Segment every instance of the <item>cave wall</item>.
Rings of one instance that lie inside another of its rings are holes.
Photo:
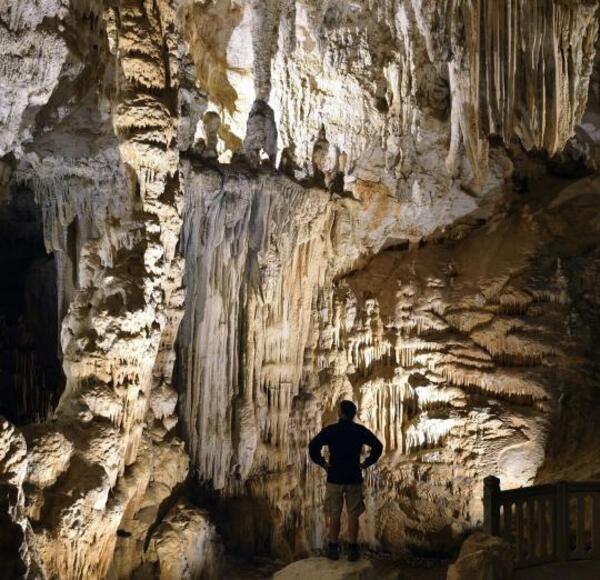
[[[347,397],[359,402],[359,419],[379,435],[385,446],[384,458],[370,475],[363,541],[389,549],[448,550],[464,531],[481,523],[482,479],[491,473],[500,477],[505,487],[516,487],[567,474],[563,445],[568,440],[588,464],[577,473],[589,479],[599,472],[592,451],[597,435],[592,417],[597,404],[595,302],[580,288],[596,270],[598,180],[565,181],[545,177],[531,189],[553,183],[554,195],[532,197],[512,195],[489,218],[467,216],[445,231],[435,230],[425,241],[397,243],[405,230],[402,220],[379,231],[378,251],[352,257],[351,248],[367,248],[382,217],[394,214],[387,195],[369,197],[369,211],[360,201],[302,188],[287,179],[267,173],[257,177],[235,169],[219,172],[189,163],[185,190],[194,192],[186,211],[185,237],[187,303],[178,341],[180,413],[200,498],[207,483],[216,495],[225,540],[247,554],[275,551],[284,557],[301,554],[321,544],[323,474],[307,460],[306,444],[322,425],[334,420],[336,403]],[[584,416],[582,435],[574,439],[567,434]],[[556,447],[556,420],[560,419],[562,444]],[[243,504],[247,495],[267,504]],[[272,522],[268,535],[260,526],[266,519]],[[578,272],[588,272],[583,283]],[[595,314],[581,317],[582,309]]]
[[[386,457],[372,475],[362,540],[394,550],[410,546],[444,550],[478,521],[480,480],[492,471],[514,486],[567,473],[577,458],[581,478],[597,474],[590,448],[597,435],[591,421],[577,427],[577,417],[595,404],[596,236],[597,181],[569,184],[546,178],[550,166],[568,176],[573,162],[586,172],[597,170],[597,1],[339,1],[135,0],[70,2],[11,0],[0,7],[0,45],[5,56],[0,71],[0,190],[3,213],[32,195],[41,214],[35,244],[52,256],[56,277],[43,296],[60,330],[60,359],[65,380],[47,404],[48,388],[35,378],[24,417],[49,420],[15,426],[2,419],[0,434],[0,523],[18,533],[3,560],[11,573],[63,578],[192,577],[218,575],[221,552],[216,526],[230,551],[294,558],[321,544],[322,474],[306,460],[305,445],[312,434],[332,419],[337,400],[350,396],[361,404],[361,417],[386,443]],[[51,274],[35,271],[23,298],[26,308],[41,308],[40,293]],[[50,351],[49,328],[33,328],[34,340]],[[445,502],[454,477],[454,501]],[[182,493],[189,470],[191,494]],[[577,428],[577,443],[565,434]]]
[[[181,257],[178,252],[182,194],[178,180],[178,108],[179,66],[183,54],[172,5],[130,1],[112,7],[96,3],[11,2],[3,7],[2,44],[7,56],[2,68],[3,83],[1,110],[8,121],[3,132],[3,168],[7,195],[13,195],[13,183],[31,189],[42,212],[45,248],[56,256],[57,292],[55,311],[62,318],[61,347],[66,386],[50,422],[23,426],[21,435],[6,431],[6,458],[17,443],[27,452],[9,461],[19,461],[19,477],[3,477],[16,491],[7,505],[12,519],[25,531],[27,548],[19,551],[25,564],[45,577],[80,578],[129,577],[137,567],[148,577],[170,571],[194,574],[211,565],[210,558],[190,562],[198,547],[213,533],[203,514],[181,502],[164,502],[186,477],[188,462],[181,440],[174,436],[176,394],[170,386],[173,346],[183,299],[181,288]],[[190,535],[187,549],[178,543]],[[215,563],[220,550],[214,543]]]
[[[414,189],[453,189],[460,182],[482,186],[488,167],[488,136],[497,135],[508,144],[515,135],[527,149],[545,149],[553,154],[562,149],[585,111],[593,65],[598,24],[596,2],[536,0],[505,2],[472,0],[323,2],[301,1],[240,2],[221,0],[214,2],[191,4],[184,8],[184,32],[202,86],[212,107],[222,115],[222,158],[228,158],[244,135],[245,123],[255,97],[269,101],[274,110],[282,147],[289,151],[302,174],[310,173],[313,149],[322,125],[331,146],[326,163],[328,171],[340,170],[375,181],[382,180],[395,195],[414,193]],[[438,156],[443,158],[448,171],[431,171],[439,168]]]
[[[304,184],[305,192],[280,178],[222,167],[214,174],[190,162],[185,190],[190,197],[184,228],[188,298],[179,340],[180,414],[196,480],[217,491],[226,515],[248,495],[269,505],[244,518],[243,530],[223,524],[226,541],[249,553],[271,549],[286,557],[304,553],[321,542],[321,473],[307,462],[304,446],[321,425],[335,418],[335,403],[345,396],[363,403],[362,419],[386,440],[386,455],[380,470],[374,472],[363,540],[395,550],[410,545],[430,549],[447,549],[464,531],[480,521],[481,480],[489,473],[499,475],[508,486],[531,484],[542,467],[557,402],[562,394],[543,373],[554,342],[562,342],[557,327],[544,345],[525,339],[537,326],[510,318],[527,314],[531,302],[548,303],[549,317],[557,316],[555,302],[567,299],[556,290],[543,297],[530,281],[516,291],[508,283],[532,265],[520,260],[520,243],[510,244],[504,264],[497,257],[501,238],[484,237],[482,256],[489,252],[488,272],[469,272],[471,289],[443,290],[456,277],[453,254],[442,268],[413,246],[426,240],[463,237],[497,214],[507,192],[565,187],[568,183],[545,183],[546,160],[529,160],[525,150],[545,150],[551,155],[572,146],[573,127],[586,108],[597,29],[596,4],[535,3],[357,3],[296,4],[216,2],[185,9],[185,34],[210,107],[222,115],[217,152],[221,161],[230,159],[252,104],[249,92],[272,103],[279,133],[282,171]],[[362,297],[347,288],[345,276],[364,267],[371,257],[393,246],[410,247],[411,260],[427,259],[420,274],[409,268],[405,302],[381,319],[368,268]],[[540,277],[551,285],[560,257]],[[273,521],[268,538],[258,520]],[[334,192],[327,201],[314,185]],[[587,352],[589,343],[583,339],[575,348]],[[254,59],[244,48],[253,42]],[[256,41],[257,21],[263,38]],[[564,304],[560,316],[570,317]]]

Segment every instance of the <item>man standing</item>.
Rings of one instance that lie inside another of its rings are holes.
[[[363,499],[363,479],[361,470],[369,467],[378,461],[382,453],[383,445],[369,429],[354,422],[357,408],[353,402],[346,400],[339,404],[339,421],[324,428],[309,444],[310,459],[327,470],[327,481],[325,501],[325,511],[328,518],[329,532],[328,558],[335,560],[339,559],[339,545],[340,521],[343,504],[345,498],[348,521],[349,551],[348,560],[357,561],[360,556],[357,542],[359,523],[359,517],[365,510]],[[360,460],[363,445],[370,447],[370,454],[362,464]],[[329,458],[328,462],[323,458],[322,449],[325,445],[329,447]]]

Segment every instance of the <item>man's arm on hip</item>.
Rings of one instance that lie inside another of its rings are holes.
[[[364,444],[370,447],[370,453],[362,464],[361,466],[364,470],[377,462],[381,456],[383,451],[383,446],[381,442],[370,430],[365,427],[364,430],[364,437],[363,444]]]
[[[329,443],[328,439],[328,433],[326,427],[310,441],[308,449],[309,449],[309,455],[312,461],[318,465],[325,468],[328,466],[322,454],[322,448]]]

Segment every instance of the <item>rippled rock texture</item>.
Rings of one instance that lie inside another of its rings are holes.
[[[385,442],[385,456],[371,474],[364,540],[398,550],[407,544],[442,549],[481,519],[482,478],[497,473],[507,487],[532,484],[541,468],[552,471],[557,463],[544,464],[556,417],[566,424],[570,406],[597,402],[595,322],[598,314],[592,295],[583,295],[582,285],[597,268],[599,183],[594,179],[581,180],[551,196],[507,198],[488,220],[468,218],[423,243],[397,242],[402,226],[387,215],[394,229],[380,230],[369,221],[369,209],[388,207],[386,198],[370,197],[368,204],[314,190],[304,191],[278,176],[266,175],[250,182],[240,173],[193,173],[202,190],[219,187],[186,215],[194,217],[186,232],[188,303],[179,339],[182,417],[198,479],[221,491],[224,505],[242,505],[245,494],[268,500],[262,508],[249,509],[245,525],[230,532],[250,553],[267,540],[285,551],[320,545],[322,472],[308,463],[304,446],[325,422],[335,420],[335,402],[347,397],[359,402],[359,418]],[[380,250],[368,263],[349,249],[368,246],[356,231],[367,231]],[[578,440],[580,446],[592,445],[594,434]],[[279,537],[264,529],[264,521],[271,522]],[[364,227],[349,230],[347,223],[365,223]],[[564,453],[550,445],[552,458]]]

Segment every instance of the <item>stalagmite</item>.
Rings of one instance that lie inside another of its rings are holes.
[[[248,117],[247,127],[243,145],[244,153],[252,165],[257,167],[260,163],[263,152],[273,166],[275,162],[277,151],[277,130],[272,109],[263,99],[256,99],[254,103]]]

